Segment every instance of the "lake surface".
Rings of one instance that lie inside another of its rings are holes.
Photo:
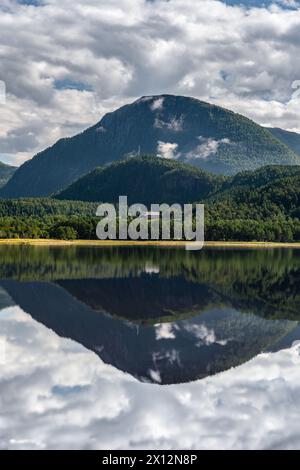
[[[180,249],[0,246],[0,361],[1,365],[0,444],[1,449],[120,449],[300,448],[300,250],[207,249],[197,252],[187,252]]]

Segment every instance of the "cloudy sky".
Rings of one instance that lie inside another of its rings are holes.
[[[300,79],[300,2],[296,0],[277,0],[271,1],[243,0],[76,0],[0,0],[0,80],[6,84],[6,103],[0,90],[0,160],[18,165],[63,136],[70,136],[99,121],[103,114],[141,96],[168,93],[188,95],[222,105],[244,114],[262,124],[276,126],[300,132],[300,97],[293,96],[292,82]]]
[[[144,384],[110,366],[103,363],[97,356],[70,340],[61,338],[15,306],[0,311],[0,362],[1,366],[0,387],[0,449],[7,449],[155,449],[300,449],[300,432],[299,411],[300,405],[299,344],[274,354],[264,353],[239,367],[203,380],[185,384],[166,386]]]

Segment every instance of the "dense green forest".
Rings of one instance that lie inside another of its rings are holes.
[[[203,200],[220,189],[227,178],[223,176],[218,176],[208,172],[177,161],[148,156],[140,156],[117,162],[103,168],[98,168],[75,182],[66,189],[55,196],[59,200],[103,201],[117,203],[120,195],[128,195],[129,205],[137,202],[147,204],[164,202],[168,204],[176,202],[180,204],[187,203],[192,203],[198,200]]]
[[[4,217],[8,216],[15,217],[33,217],[42,218],[48,216],[90,216],[95,215],[96,209],[98,205],[97,203],[89,203],[78,201],[60,201],[48,198],[40,198],[38,199],[31,198],[27,199],[0,199],[0,217]]]
[[[95,229],[97,221],[95,215],[97,203],[86,203],[79,201],[59,201],[48,198],[36,199],[0,200],[0,238],[43,238],[66,239],[90,239],[95,237]]]
[[[243,172],[225,182],[221,190],[207,199],[206,204],[207,211],[206,216],[207,240],[244,240],[281,241],[300,241],[300,167],[271,166],[259,169],[253,172]]]
[[[96,226],[99,220],[95,215],[97,205],[102,201],[117,203],[119,195],[125,194],[129,195],[129,203],[138,202],[146,204],[162,202],[173,203],[188,203],[203,202],[205,206],[205,240],[273,241],[284,242],[300,241],[300,166],[271,166],[252,171],[242,172],[233,177],[217,176],[178,162],[150,157],[136,157],[123,162],[115,163],[108,167],[96,170],[79,180],[54,199],[0,199],[0,215],[1,219],[0,238],[43,238],[66,239],[96,239]],[[86,199],[85,202],[74,199]]]

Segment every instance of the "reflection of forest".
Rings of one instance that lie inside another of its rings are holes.
[[[172,319],[184,315],[189,315],[215,307],[224,306],[270,318],[298,319],[300,315],[300,252],[291,249],[275,250],[244,250],[206,249],[199,252],[188,252],[179,249],[127,248],[49,247],[16,246],[2,247],[0,249],[0,279],[31,280],[49,280],[58,282],[69,290],[77,298],[89,304],[95,309],[104,309],[113,314],[135,320],[148,321],[159,318]],[[93,279],[94,281],[75,283],[80,279]]]

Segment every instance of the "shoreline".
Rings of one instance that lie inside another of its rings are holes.
[[[44,239],[0,239],[0,245],[22,245],[45,246],[72,246],[117,247],[125,246],[130,247],[146,246],[151,247],[166,247],[170,248],[175,247],[179,247],[183,248],[187,244],[191,245],[196,242],[172,241],[141,241],[119,240],[66,240]],[[206,241],[203,248],[207,247],[224,248],[293,248],[300,249],[300,242],[250,242],[236,241],[238,242],[226,241]]]

